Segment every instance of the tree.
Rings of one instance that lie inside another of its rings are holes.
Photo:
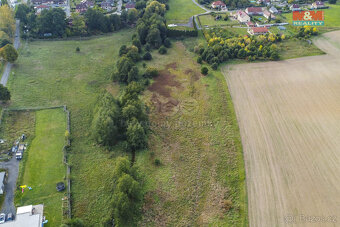
[[[139,54],[142,50],[142,46],[140,40],[138,38],[134,38],[132,42],[133,46],[136,46],[138,49]]]
[[[143,188],[141,182],[142,179],[137,168],[131,165],[129,161],[126,157],[119,157],[116,161],[113,174],[113,178],[114,192],[112,200],[113,202],[113,215],[115,222],[115,226],[119,227],[126,226],[135,226],[140,214],[143,195]]]
[[[172,47],[171,46],[171,42],[169,38],[166,38],[164,41],[164,46],[168,48]]]
[[[112,31],[112,28],[110,19],[103,14],[100,10],[92,8],[90,8],[86,11],[85,16],[85,21],[89,32],[91,33],[95,33],[99,31],[104,33]]]
[[[65,222],[65,223],[60,226],[62,227],[83,227],[84,225],[83,221],[82,220],[78,218],[73,218],[75,219],[70,219]]]
[[[147,136],[145,131],[141,124],[136,120],[138,119],[134,119],[130,121],[128,125],[126,135],[128,144],[133,151],[135,151],[146,148],[147,144]]]
[[[144,22],[139,22],[141,23],[138,23],[137,27],[137,31],[139,38],[140,42],[143,44],[147,43],[146,42],[146,40],[148,33],[148,28]]]
[[[119,56],[121,56],[127,53],[128,50],[126,45],[122,45],[120,48],[119,52]]]
[[[9,91],[7,87],[4,87],[1,83],[0,85],[0,100],[2,101],[6,101],[10,100],[11,96]]]
[[[138,11],[135,9],[130,9],[128,12],[128,21],[129,23],[133,23],[137,20],[138,16]]]
[[[147,43],[148,43],[152,46],[156,48],[159,48],[161,46],[162,42],[162,41],[159,29],[157,27],[153,26],[152,26],[146,38]]]
[[[41,36],[42,35],[46,33],[50,33],[54,36],[57,37],[61,37],[65,34],[66,26],[66,13],[60,8],[52,8],[54,9],[47,10],[43,10],[37,20],[38,32]]]
[[[119,15],[115,14],[111,14],[109,17],[109,19],[112,25],[114,30],[116,31],[120,29],[121,27],[121,20]]]
[[[329,3],[332,4],[336,4],[337,0],[329,0]]]
[[[143,56],[143,60],[151,60],[152,58],[152,56],[150,52],[146,52]]]
[[[18,57],[18,53],[16,49],[10,44],[5,45],[3,48],[0,49],[0,56],[2,56],[5,61],[10,62],[12,63],[16,61]]]
[[[133,62],[129,57],[124,56],[120,58],[117,63],[117,68],[116,79],[120,82],[127,83],[128,81],[128,74],[132,68],[132,67],[136,65]]]
[[[71,15],[72,23],[71,32],[72,30],[72,35],[82,35],[86,34],[86,26],[84,17],[82,16],[78,13],[72,13]]]
[[[120,109],[112,95],[106,92],[101,98],[98,106],[95,110],[95,114],[92,122],[93,136],[97,143],[106,146],[111,146],[117,143],[120,137],[119,131],[120,127]]]
[[[165,5],[160,3],[157,1],[152,1],[152,2],[148,4],[145,10],[144,17],[148,18],[149,17],[153,14],[157,14],[161,16],[164,16],[166,11]]]
[[[208,69],[208,68],[204,66],[201,68],[201,72],[203,75],[207,75],[209,70]]]
[[[12,38],[14,37],[15,29],[15,21],[13,12],[8,5],[2,5],[0,8],[0,30],[5,32],[10,38]]]
[[[139,51],[138,53],[138,48],[136,46],[132,46],[128,48],[128,51],[126,55],[128,57],[134,62],[138,62],[140,60]]]
[[[15,14],[15,18],[19,19],[21,23],[26,24],[27,24],[27,15],[30,11],[30,9],[27,4],[19,4],[17,7]]]
[[[162,55],[167,53],[167,49],[163,46],[161,46],[158,51],[161,55],[162,53]]]
[[[138,68],[137,66],[133,66],[129,72],[128,75],[128,80],[127,82],[129,83],[133,81],[138,81],[139,79],[139,75]]]

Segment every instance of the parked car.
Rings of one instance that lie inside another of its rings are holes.
[[[65,185],[64,182],[61,182],[57,183],[56,188],[58,192],[59,190],[59,192],[64,190],[65,189]]]
[[[0,216],[0,224],[5,223],[5,219],[6,215],[3,213],[1,213]]]
[[[7,221],[12,221],[13,219],[13,214],[12,213],[8,213],[7,217]]]

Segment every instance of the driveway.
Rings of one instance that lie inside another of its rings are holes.
[[[7,179],[7,183],[5,185],[5,197],[4,202],[1,209],[1,213],[6,213],[6,214],[10,213],[10,212],[14,214],[16,211],[16,209],[14,205],[14,195],[16,187],[16,183],[18,175],[19,169],[19,164],[20,162],[16,160],[15,156],[14,154],[12,158],[10,161],[6,162],[0,162],[0,168],[4,168],[8,170],[9,175]]]
[[[5,67],[2,78],[1,77],[0,84],[6,86],[10,73],[12,67],[12,63],[7,62]],[[19,48],[20,44],[20,21],[18,20],[16,20],[16,30],[15,35],[14,46],[17,50]]]

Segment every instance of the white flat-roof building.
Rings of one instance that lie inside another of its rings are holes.
[[[19,207],[17,209],[17,213],[15,217],[15,220],[6,222],[0,226],[3,227],[41,227],[43,222],[44,217],[43,216],[43,207],[45,207],[41,204],[37,205],[31,205]]]

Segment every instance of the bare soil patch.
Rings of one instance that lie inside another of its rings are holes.
[[[239,123],[245,159],[248,191],[249,219],[249,226],[339,226],[340,210],[340,83],[340,31],[328,33],[318,38],[313,42],[328,54],[321,56],[315,56],[276,62],[226,66],[223,71],[229,86]]]

